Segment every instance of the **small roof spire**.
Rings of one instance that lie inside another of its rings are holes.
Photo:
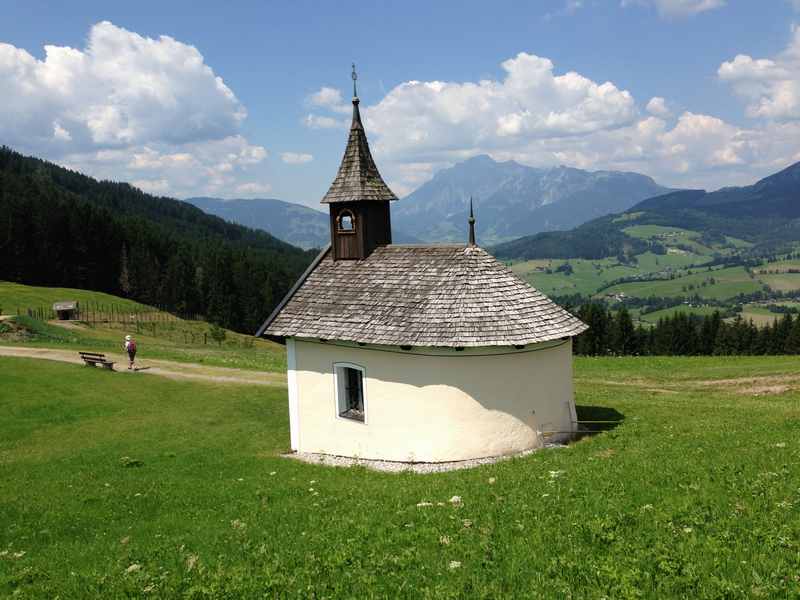
[[[474,227],[475,221],[473,210],[473,201],[471,196],[470,199],[470,210],[468,222],[469,224],[469,246],[474,247],[476,246],[475,231]]]
[[[368,200],[383,201],[397,200],[396,195],[391,191],[383,180],[375,164],[370,151],[360,114],[356,83],[358,77],[353,62],[351,77],[353,81],[353,115],[347,145],[337,174],[331,186],[321,202],[325,204]]]

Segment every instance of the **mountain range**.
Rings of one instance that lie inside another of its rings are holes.
[[[330,242],[330,223],[328,214],[302,205],[275,199],[239,199],[227,200],[209,197],[195,197],[184,200],[207,213],[247,227],[264,230],[278,238],[302,249],[321,248]],[[393,227],[393,242],[398,243],[417,243],[421,240]]]
[[[440,242],[463,242],[466,236],[469,198],[473,196],[477,218],[476,229],[480,243],[487,245],[542,231],[569,229],[595,217],[624,210],[644,199],[671,191],[644,175],[628,172],[600,171],[592,172],[566,167],[539,169],[522,165],[513,161],[497,162],[482,154],[441,171],[414,192],[392,205],[393,238],[395,243]],[[302,248],[321,247],[329,241],[329,222],[327,214],[305,206],[276,199],[246,199],[224,200],[218,198],[196,197],[185,200],[206,212],[245,226],[262,229],[283,240]]]
[[[184,200],[205,212],[244,226],[267,231],[274,236],[303,249],[320,248],[329,242],[330,238],[329,214],[302,205],[275,199],[238,199],[226,200],[209,197],[194,197]]]
[[[497,245],[493,250],[499,257],[509,259],[557,258],[597,258],[645,250],[643,241],[626,234],[625,228],[635,225],[654,225],[683,228],[701,232],[706,236],[728,236],[742,239],[754,246],[748,251],[753,254],[767,254],[790,242],[800,241],[800,161],[749,186],[723,188],[717,191],[691,190],[676,191],[646,199],[620,214],[607,215],[587,222],[570,231],[540,233]]]
[[[393,224],[426,242],[457,242],[465,239],[470,196],[474,200],[476,215],[476,232],[480,243],[488,245],[543,231],[570,229],[584,222],[606,214],[624,211],[642,200],[672,191],[657,184],[652,178],[633,172],[601,171],[592,172],[568,167],[533,168],[511,161],[497,162],[488,156],[480,155],[440,171],[429,181],[394,205],[392,213]]]

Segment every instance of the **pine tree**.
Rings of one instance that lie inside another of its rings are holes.
[[[638,342],[634,325],[629,313],[627,309],[623,306],[617,313],[613,321],[611,337],[611,346],[614,353],[620,355],[625,355],[638,354]]]
[[[123,296],[127,297],[131,295],[132,287],[129,270],[127,248],[125,244],[123,244],[121,250],[120,273],[118,283]]]

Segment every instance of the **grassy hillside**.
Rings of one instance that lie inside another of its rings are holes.
[[[48,322],[25,316],[0,323],[0,344],[107,352],[120,352],[124,335],[131,334],[137,339],[138,357],[142,360],[163,359],[200,364],[278,372],[282,372],[286,368],[285,349],[278,344],[225,329],[225,339],[217,342],[211,334],[212,328],[206,321],[180,319],[151,307],[111,295],[84,290],[30,286],[0,282],[0,304],[5,314],[14,314],[19,306],[24,315],[27,308],[50,307],[55,300],[76,299],[95,309],[90,311],[90,316],[98,321],[62,322],[52,320]],[[107,310],[109,306],[123,307],[126,311],[112,313]]]
[[[134,312],[155,310],[151,307],[125,298],[101,292],[71,288],[64,288],[26,285],[12,282],[0,281],[0,314],[26,314],[26,309],[32,309],[42,307],[51,308],[54,302],[75,300],[85,306],[115,306],[123,310]]]
[[[608,413],[624,420],[617,428],[561,449],[547,450],[519,459],[464,471],[431,475],[393,474],[309,465],[278,457],[288,446],[286,390],[234,385],[208,385],[118,374],[41,361],[0,358],[0,453],[4,483],[0,488],[0,595],[30,597],[430,597],[443,598],[532,596],[596,598],[715,598],[794,597],[800,594],[796,541],[800,533],[796,512],[800,453],[796,415],[799,398],[796,358],[714,358],[692,359],[577,359],[576,397],[582,419]],[[456,506],[447,501],[456,494],[463,500]]]

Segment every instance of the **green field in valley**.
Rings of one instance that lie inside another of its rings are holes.
[[[617,428],[558,449],[464,471],[426,475],[377,473],[360,468],[340,469],[305,464],[279,457],[288,447],[287,391],[282,387],[190,383],[27,359],[0,358],[0,515],[0,596],[49,598],[427,597],[719,598],[796,597],[800,592],[800,470],[799,386],[796,357],[606,358],[576,360],[576,397],[581,418],[622,418]]]
[[[691,265],[702,265],[709,261],[711,257],[695,254],[679,254],[657,255],[649,252],[637,256],[636,264],[622,264],[615,258],[593,260],[579,259],[554,259],[532,260],[511,264],[511,270],[523,279],[545,294],[559,296],[579,293],[583,295],[590,296],[617,279],[662,272],[680,272]],[[556,270],[567,262],[572,268],[571,275]]]
[[[711,271],[704,269],[673,279],[626,283],[615,285],[603,290],[603,294],[607,295],[624,293],[628,296],[641,297],[681,297],[698,295],[702,298],[718,300],[724,300],[732,298],[739,294],[749,294],[759,290],[763,287],[756,279],[751,277],[743,267],[730,267],[726,268],[716,268]]]

